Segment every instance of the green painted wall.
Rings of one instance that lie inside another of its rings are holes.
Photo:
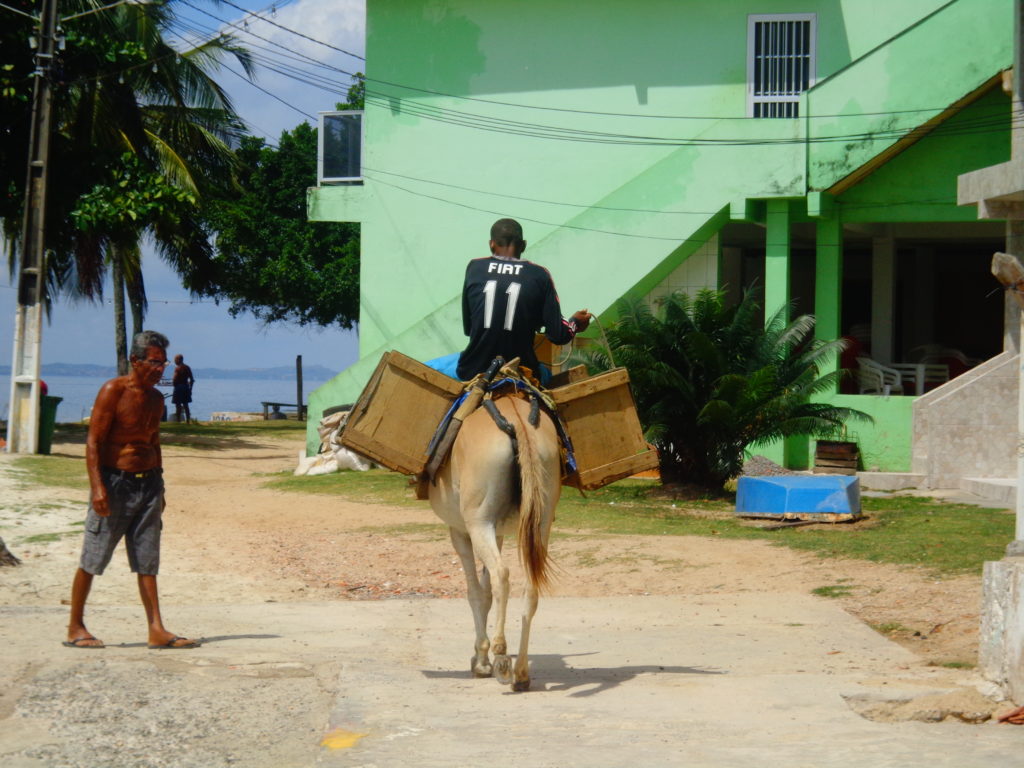
[[[975,206],[957,206],[957,178],[960,174],[1008,161],[1010,157],[1010,98],[997,85],[974,103],[889,161],[837,198],[844,222],[978,221]]]
[[[383,352],[394,348],[422,360],[463,348],[458,298],[466,261],[486,253],[488,227],[499,216],[513,216],[525,224],[529,258],[551,269],[566,313],[584,306],[604,314],[624,292],[652,283],[679,264],[720,220],[728,204],[753,198],[802,197],[808,190],[808,168],[817,184],[834,183],[842,147],[834,142],[808,145],[804,137],[885,128],[892,115],[824,119],[806,114],[837,114],[881,104],[889,111],[926,87],[930,104],[940,108],[966,94],[1009,62],[1010,28],[962,19],[961,8],[1009,18],[1011,0],[802,0],[780,6],[757,0],[710,3],[694,0],[633,3],[597,0],[585,6],[554,0],[499,3],[492,0],[369,0],[367,7],[367,94],[362,185],[314,189],[308,202],[311,219],[362,221],[360,361],[310,395],[309,449],[317,448],[315,424],[322,409],[354,400]],[[818,84],[806,100],[804,118],[796,120],[746,119],[747,13],[817,12]],[[934,83],[929,67],[921,65],[874,82],[885,56],[913,45],[924,56],[944,56],[952,33],[958,55],[973,44],[972,62]]]
[[[857,443],[863,468],[870,471],[910,472],[912,459],[909,435],[912,428],[912,405],[916,398],[899,396],[883,397],[864,395],[836,395],[825,400],[838,405],[857,409],[871,416],[874,423],[855,424],[851,423],[844,438]],[[812,466],[814,451],[814,441],[803,440],[803,446],[785,445],[787,454],[799,454],[805,461],[788,465],[796,469],[807,469]],[[778,442],[761,449],[752,449],[751,454],[760,454],[780,464],[785,460],[782,442]]]

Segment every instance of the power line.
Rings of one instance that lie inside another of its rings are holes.
[[[721,209],[711,211],[697,210],[663,210],[626,207],[548,200],[468,187],[371,168],[363,166],[364,178],[383,183],[372,175],[366,175],[365,171],[408,180],[473,193],[537,204],[561,206],[587,210],[599,210],[613,212],[671,215],[710,216],[719,213]],[[958,204],[954,198],[941,199],[851,203],[838,202],[844,210],[876,208],[903,205],[928,206],[948,206]],[[454,202],[444,198],[436,197],[432,199]],[[401,187],[395,187],[411,192]]]
[[[731,115],[653,115],[642,113],[629,113],[586,110],[511,102],[455,94],[372,78],[364,75],[365,82],[378,84],[426,94],[459,100],[508,107],[578,115],[669,120],[692,120],[719,121],[738,120],[747,121],[758,118]],[[857,113],[811,114],[795,119],[848,119],[860,117],[885,116],[937,112],[947,109],[948,104],[937,107],[923,107],[907,109]],[[311,41],[353,56],[365,62],[362,57],[282,25],[274,23],[275,26]],[[351,77],[357,74],[298,53],[298,55],[316,65]],[[239,29],[238,24],[222,18],[196,6],[186,0],[182,0],[185,4],[214,19]],[[290,53],[295,53],[274,41],[244,28],[243,31]],[[367,96],[372,94],[381,98],[396,98],[395,94],[367,89]],[[246,10],[228,0],[223,0],[226,4],[240,10]],[[261,20],[273,23],[259,15]]]
[[[359,55],[312,37],[303,33],[280,24],[272,20],[254,13],[228,0],[222,0],[220,1],[244,13],[248,16],[256,18],[264,22],[307,40],[342,53],[365,62],[365,57]]]
[[[229,66],[222,65],[224,69],[233,74],[237,77],[243,80],[253,87],[257,89],[288,107],[313,120],[316,121],[317,117],[308,113],[283,99],[263,87],[258,85],[250,79],[239,73]]]

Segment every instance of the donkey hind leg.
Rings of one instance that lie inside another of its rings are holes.
[[[538,607],[538,589],[528,580],[524,592],[524,603],[521,621],[521,633],[517,656],[511,682],[514,691],[528,691],[530,687],[530,675],[528,655],[529,638],[532,620]]]
[[[475,554],[481,561],[485,572],[493,581],[493,593],[495,601],[495,623],[491,648],[493,652],[493,672],[500,683],[507,684],[512,680],[510,659],[507,652],[507,643],[505,633],[506,618],[509,595],[509,569],[501,560],[501,538],[496,535],[493,525],[470,526],[470,536]]]
[[[489,656],[490,644],[487,634],[487,621],[492,602],[492,594],[489,572],[485,566],[478,580],[472,543],[468,534],[453,528],[448,528],[453,546],[460,557],[467,584],[467,595],[473,615],[476,637],[474,645],[474,654],[471,659],[470,666],[472,674],[476,677],[491,677],[493,672]]]

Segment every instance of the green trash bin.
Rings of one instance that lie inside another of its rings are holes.
[[[57,407],[63,398],[45,395],[40,398],[40,406],[38,449],[36,453],[50,455],[52,446],[52,442],[56,421]]]

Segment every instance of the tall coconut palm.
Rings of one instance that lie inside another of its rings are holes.
[[[223,56],[232,55],[250,75],[252,71],[251,57],[229,37],[223,36],[179,52],[163,36],[175,18],[175,0],[156,5],[125,4],[100,10],[106,3],[99,0],[63,0],[61,17],[90,12],[63,24],[67,46],[53,67],[54,91],[50,192],[48,196],[47,239],[53,281],[87,299],[100,297],[105,273],[116,260],[126,281],[133,286],[137,314],[145,307],[137,249],[141,238],[152,237],[160,254],[180,273],[193,279],[209,255],[208,238],[199,218],[177,205],[174,215],[117,221],[117,217],[73,216],[86,196],[125,191],[134,180],[145,178],[147,185],[156,173],[165,185],[190,194],[194,207],[209,189],[230,184],[234,160],[228,143],[243,127],[226,95],[209,74]],[[4,209],[6,231],[15,232],[10,212]],[[16,173],[4,179],[6,187],[19,186]],[[133,158],[132,173],[122,173],[126,156]],[[5,34],[0,43],[9,50],[12,38]],[[15,57],[5,49],[0,64]],[[12,114],[12,121],[20,124],[20,116]]]
[[[785,309],[778,311],[764,326],[759,322],[760,308],[755,292],[749,290],[737,306],[727,307],[723,292],[705,290],[692,297],[678,292],[662,299],[655,311],[644,300],[628,299],[617,304],[619,319],[607,330],[607,346],[599,345],[580,355],[592,370],[605,370],[614,363],[628,368],[639,414],[648,438],[659,448],[661,474],[663,483],[688,483],[719,491],[726,480],[740,473],[746,450],[796,435],[828,436],[838,433],[848,419],[869,419],[860,411],[812,401],[814,396],[834,391],[839,372],[824,372],[843,346],[841,341],[822,342],[811,339],[815,319],[805,315],[787,323]]]

